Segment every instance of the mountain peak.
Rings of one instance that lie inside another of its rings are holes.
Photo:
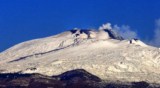
[[[46,75],[56,75],[65,72],[69,70],[78,69],[83,69],[105,80],[109,77],[109,79],[114,80],[119,80],[123,79],[125,81],[137,81],[135,80],[141,81],[148,80],[152,82],[156,81],[160,83],[159,79],[160,69],[159,71],[160,63],[159,61],[160,57],[160,50],[156,48],[148,46],[146,48],[144,43],[139,40],[135,39],[129,40],[125,40],[120,36],[113,31],[109,25],[104,27],[104,28],[99,30],[83,29],[75,29],[68,31],[49,37],[27,41],[14,46],[4,52],[0,53],[0,71],[3,73],[12,73],[16,72],[29,73],[40,73]],[[150,75],[151,72],[156,74]],[[156,79],[153,79],[153,75],[154,77]]]
[[[111,26],[110,28],[108,23],[108,26],[107,26],[103,28],[107,28],[109,29],[104,29],[100,28],[98,31],[89,29],[74,29],[69,31],[72,33],[72,36],[73,34],[75,38],[91,39],[112,39],[123,40],[123,37],[122,37],[111,29]]]

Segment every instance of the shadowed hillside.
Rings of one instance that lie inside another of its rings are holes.
[[[107,83],[105,83],[99,78],[89,73],[82,69],[78,69],[76,70],[72,70],[64,73],[57,76],[46,76],[39,74],[26,74],[14,73],[4,74],[0,74],[0,88],[49,88],[47,87],[54,88],[156,88],[156,86],[155,85],[151,85],[145,82],[141,82],[125,83],[118,82],[116,83],[111,82]],[[157,88],[159,88],[160,86],[158,87],[157,85]]]

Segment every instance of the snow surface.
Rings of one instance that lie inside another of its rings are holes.
[[[0,69],[1,73],[11,73],[15,72],[30,73],[40,73],[46,75],[56,75],[60,74],[69,70],[78,69],[84,69],[89,72],[105,80],[113,80],[134,81],[145,81],[149,82],[160,83],[160,68],[159,70],[160,64],[160,49],[153,47],[147,45],[141,41],[136,39],[128,40],[123,40],[120,36],[112,34],[112,37],[109,33],[112,29],[106,30],[98,30],[100,31],[88,30],[75,29],[70,31],[64,32],[54,36],[38,39],[27,41],[14,46],[1,53],[0,54]]]

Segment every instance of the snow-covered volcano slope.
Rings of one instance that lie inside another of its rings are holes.
[[[105,29],[97,31],[89,30],[84,30],[77,29],[69,31],[53,36],[29,41],[21,43],[12,47],[4,52],[0,53],[0,69],[1,73],[19,72],[26,73],[39,73],[47,75],[56,75],[60,74],[69,70],[78,69],[84,69],[89,72],[105,80],[111,80],[132,81],[144,81],[160,83],[160,68],[159,70],[160,64],[160,50],[157,48],[149,46],[145,44],[141,41],[136,39],[129,40],[125,40],[120,36],[116,34],[110,29]]]

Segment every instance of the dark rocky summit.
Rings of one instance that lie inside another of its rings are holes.
[[[142,82],[124,83],[119,83],[121,82],[116,83],[111,82],[105,83],[99,78],[89,73],[82,69],[76,69],[78,70],[74,70],[66,72],[57,76],[51,76],[53,77],[47,76],[45,76],[40,74],[34,73],[36,74],[26,74],[16,73],[0,74],[0,88],[160,88],[160,86],[156,85],[152,85],[146,82]]]

